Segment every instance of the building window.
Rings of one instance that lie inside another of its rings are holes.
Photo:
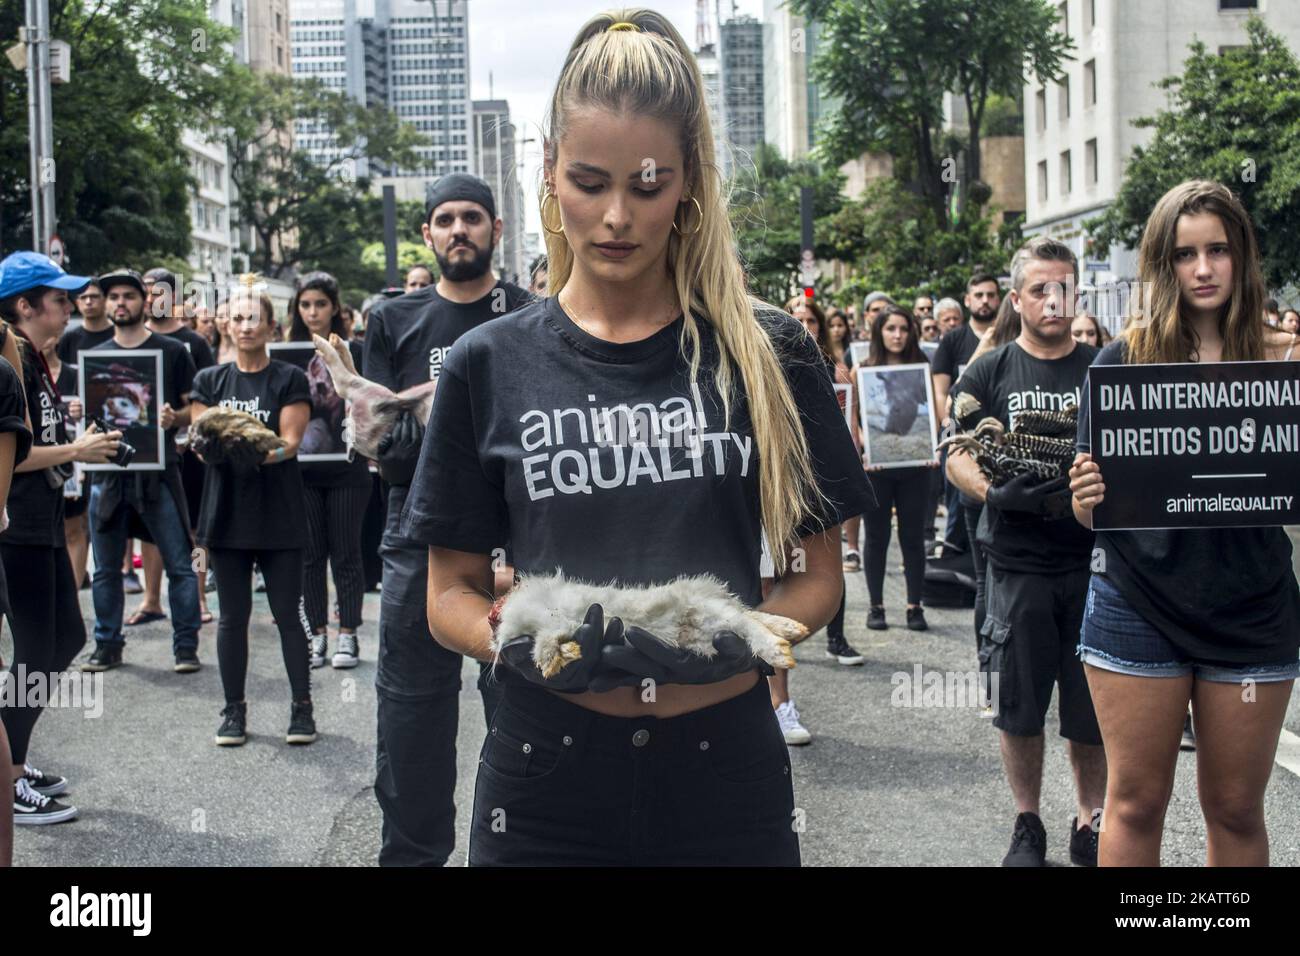
[[[1058,11],[1061,31],[1066,37],[1070,37],[1069,26],[1068,0],[1064,0],[1058,6]]]
[[[1096,77],[1096,59],[1088,61],[1084,66],[1083,83],[1083,93],[1084,107],[1089,108],[1095,106],[1097,100]]]
[[[1037,163],[1038,196],[1039,201],[1045,203],[1048,198],[1048,165],[1046,159]]]
[[[282,67],[284,66],[283,57],[283,48],[277,45],[276,52],[276,56],[277,66]]]
[[[1036,94],[1036,127],[1038,132],[1043,132],[1046,128],[1047,123],[1046,114],[1046,104],[1047,100],[1045,88],[1040,88]]]
[[[1238,10],[1257,9],[1258,5],[1257,0],[1219,0],[1219,7],[1220,11],[1233,10]]]
[[[283,35],[283,19],[281,14],[278,11],[275,16],[276,21],[275,32],[279,35]]]
[[[1059,118],[1063,120],[1070,117],[1070,79],[1068,74],[1063,76],[1062,80],[1059,86]]]
[[[1088,140],[1085,144],[1085,184],[1089,187],[1095,186],[1098,182],[1099,175],[1098,168],[1098,149],[1096,138]]]
[[[1084,27],[1085,32],[1089,32],[1096,27],[1096,0],[1085,0],[1084,7],[1084,14],[1085,18]]]
[[[1060,170],[1061,192],[1063,196],[1071,194],[1072,189],[1072,169],[1071,154],[1068,149],[1060,154]]]

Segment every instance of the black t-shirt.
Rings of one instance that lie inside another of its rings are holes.
[[[327,461],[301,462],[301,473],[304,484],[320,488],[355,487],[369,487],[371,483],[368,460],[358,455],[351,462],[341,461]],[[365,376],[363,349],[360,343],[349,340],[348,347],[359,375]]]
[[[960,367],[967,365],[980,343],[980,336],[972,330],[968,322],[944,334],[933,357],[932,365],[933,373],[949,375],[952,381],[950,385],[957,380]]]
[[[71,397],[77,397],[79,385],[78,378],[78,366],[62,360],[56,383],[58,391],[65,401]]]
[[[305,547],[306,516],[301,475],[296,457],[281,462],[263,465],[249,474],[238,473],[227,464],[207,466],[196,537],[206,547],[279,550]],[[200,372],[194,379],[192,398],[208,407],[223,406],[249,412],[279,435],[280,413],[285,406],[298,402],[311,403],[307,376],[298,368],[278,360],[271,360],[266,368],[254,373],[241,372],[232,361]]]
[[[83,326],[67,330],[62,336],[56,347],[56,352],[61,362],[76,364],[78,355],[81,351],[95,347],[113,338],[114,328],[110,323],[107,328],[95,331],[87,330]]]
[[[16,436],[17,444],[14,465],[20,465],[28,456],[32,442],[32,435],[25,422],[26,399],[23,393],[23,385],[17,373],[7,360],[0,356],[0,433],[13,432]],[[1,343],[4,335],[0,335]]]
[[[163,376],[160,405],[167,402],[177,412],[187,404],[182,397],[191,391],[195,374],[195,365],[188,349],[176,339],[166,335],[151,332],[144,342],[130,351],[161,350]],[[174,437],[178,427],[173,427],[164,433],[165,464],[175,464],[179,461]],[[92,348],[95,350],[108,350],[121,348],[112,338]],[[96,481],[108,477],[121,477],[111,472],[98,472]]]
[[[1141,615],[1177,647],[1197,660],[1233,665],[1293,662],[1300,651],[1300,591],[1292,565],[1292,544],[1283,527],[1127,530],[1123,531],[1097,530],[1096,546],[1105,568],[1097,568]],[[1076,446],[1081,452],[1090,452],[1090,410],[1088,390],[1084,387]],[[1118,340],[1104,347],[1093,364],[1116,365],[1125,363],[1125,342]],[[1107,487],[1107,495],[1123,494],[1121,488]]]
[[[628,585],[663,583],[681,575],[714,574],[751,607],[760,601],[760,509],[757,453],[745,395],[737,377],[728,424],[711,371],[716,365],[717,349],[711,325],[698,319],[702,347],[699,380],[693,389],[679,342],[683,317],[641,341],[616,345],[586,334],[551,297],[526,307],[505,322],[488,323],[459,339],[446,358],[419,464],[401,520],[401,534],[419,543],[482,554],[508,547],[512,563],[525,575],[562,571],[571,578]],[[762,309],[758,317],[774,340],[799,410],[819,488],[829,500],[827,511],[805,515],[799,535],[813,534],[866,510],[872,495],[835,396],[827,366],[799,322],[783,313]]]
[[[188,350],[194,363],[196,372],[214,366],[216,362],[210,344],[199,334],[184,324],[172,332],[160,333],[181,342]]]
[[[52,485],[46,469],[13,474],[8,502],[10,526],[0,538],[5,543],[28,546],[60,547],[66,544],[64,529],[64,499],[61,486]],[[48,376],[45,365],[30,342],[21,341],[19,345],[23,368],[22,374],[26,405],[30,414],[33,445],[41,447],[68,444],[69,438],[55,383]],[[65,465],[62,470],[70,474],[72,465]]]
[[[1014,427],[1016,415],[1023,409],[1057,410],[1079,402],[1088,368],[1099,350],[1077,342],[1071,352],[1062,358],[1047,360],[1035,358],[1013,341],[981,356],[979,361],[971,365],[953,389],[953,394],[969,393],[980,402],[985,414],[997,417],[1009,429]],[[1078,523],[1071,514],[1055,521],[1022,512],[1003,512],[986,502],[976,535],[992,563],[1001,570],[1051,574],[1088,567],[1093,543],[1093,533]]]
[[[484,322],[520,308],[533,298],[526,290],[501,280],[489,293],[473,303],[461,304],[446,299],[439,294],[434,284],[376,305],[368,317],[364,349],[365,377],[396,392],[437,378],[449,349],[461,335]],[[531,362],[520,370],[537,367]]]

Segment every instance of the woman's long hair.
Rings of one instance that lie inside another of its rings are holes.
[[[927,359],[919,344],[919,324],[908,310],[895,305],[881,310],[872,323],[870,331],[870,348],[868,358],[865,364],[869,366],[879,366],[889,364],[887,360],[889,352],[883,341],[883,328],[890,317],[897,316],[904,318],[908,325],[908,340],[900,357],[901,364],[928,363]]]
[[[990,348],[996,348],[1015,340],[1019,337],[1021,330],[1021,320],[1020,313],[1016,311],[1012,304],[1011,295],[1004,295],[994,321]]]
[[[788,300],[784,307],[784,311],[794,316],[796,309],[803,307],[808,309],[818,323],[818,332],[815,339],[820,352],[829,363],[834,364],[836,360],[831,344],[827,317],[818,304],[802,295],[798,295]]]
[[[289,326],[287,341],[312,341],[312,334],[302,319],[299,309],[299,299],[303,292],[313,290],[322,292],[329,300],[333,309],[331,320],[330,331],[345,340],[350,338],[351,330],[343,316],[338,284],[333,276],[323,271],[316,271],[303,276],[299,281],[288,308]]]
[[[680,346],[688,358],[691,383],[698,379],[701,356],[700,321],[712,325],[718,345],[717,367],[713,372],[728,424],[735,387],[744,386],[757,449],[761,515],[778,573],[785,569],[787,547],[797,544],[796,529],[806,513],[821,502],[799,413],[772,341],[755,317],[755,304],[747,294],[729,217],[698,65],[687,44],[664,16],[641,7],[596,15],[581,28],[568,53],[550,104],[546,135],[546,165],[553,169],[571,110],[592,107],[656,118],[679,130],[685,165],[685,193],[700,204],[702,222],[693,202],[682,203],[680,228],[670,236],[666,257],[684,319]],[[546,233],[549,295],[556,296],[571,277],[574,255],[565,235]],[[609,31],[612,24],[631,23],[640,29]],[[544,183],[538,200],[546,197]]]
[[[1220,314],[1219,330],[1223,340],[1223,361],[1261,360],[1264,356],[1263,304],[1266,297],[1255,235],[1245,208],[1226,186],[1213,181],[1191,180],[1172,188],[1158,201],[1144,228],[1139,254],[1139,282],[1132,299],[1131,315],[1122,334],[1127,344],[1127,361],[1136,364],[1187,362],[1197,355],[1199,343],[1191,322],[1183,313],[1181,291],[1175,269],[1176,234],[1179,217],[1186,214],[1214,213],[1222,222],[1232,260],[1233,278],[1231,294]]]

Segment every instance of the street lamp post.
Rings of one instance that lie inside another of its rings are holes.
[[[27,48],[27,64],[30,159],[30,183],[32,207],[32,243],[34,251],[46,253],[56,227],[55,196],[55,171],[53,153],[50,63],[49,11],[48,0],[26,0],[26,22],[23,35]]]

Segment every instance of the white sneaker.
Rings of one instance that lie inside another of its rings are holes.
[[[358,639],[356,633],[346,632],[340,632],[338,638],[338,648],[331,661],[332,667],[338,669],[343,669],[356,667],[359,661]]]
[[[812,736],[808,730],[800,723],[799,714],[792,699],[776,707],[776,715],[787,745],[805,745],[811,742]]]

